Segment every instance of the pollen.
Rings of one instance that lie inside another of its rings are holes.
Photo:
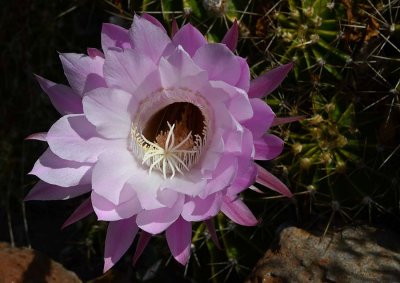
[[[191,132],[187,127],[188,115],[187,106],[186,108],[182,115],[181,119],[182,120],[176,123],[178,124],[172,124],[174,125],[173,134],[175,138],[176,143],[180,144],[184,139],[185,141],[180,148],[188,150],[194,147],[194,143],[193,138],[191,134]],[[168,131],[164,131],[157,135],[155,139],[158,145],[165,148],[168,135],[172,129],[168,121],[169,130]],[[189,137],[188,139],[186,138]]]

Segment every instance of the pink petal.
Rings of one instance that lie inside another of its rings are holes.
[[[64,70],[64,72],[72,89],[77,93],[81,95],[91,90],[101,87],[107,87],[103,77],[103,69],[104,59],[100,57],[96,57],[92,58],[88,56],[82,54],[68,53],[61,53],[60,57]]]
[[[164,190],[159,190],[157,193],[157,199],[163,206],[161,207],[166,207],[171,208],[175,206],[180,196],[180,194],[172,190],[166,189],[162,189]]]
[[[241,126],[241,124],[235,121],[234,121],[236,128],[231,130],[225,130],[223,135],[224,143],[224,156],[227,157],[228,155],[235,158],[243,158],[248,159],[253,157],[254,146],[253,141],[253,136],[249,130]],[[232,166],[236,166],[237,161],[231,161],[230,164]]]
[[[164,27],[156,18],[149,14],[145,13],[141,14],[141,16],[144,20],[145,19],[161,29],[165,31],[165,33],[167,33]]]
[[[212,220],[213,219],[204,220],[211,237],[211,238],[216,246],[217,248],[221,250],[221,248],[216,231],[214,224]]]
[[[232,197],[225,196],[221,207],[221,211],[229,218],[234,222],[241,225],[246,226],[253,226],[258,224],[258,221],[253,214],[249,209],[240,199]]]
[[[273,122],[271,126],[271,127],[294,122],[302,120],[306,118],[306,116],[294,116],[292,117],[276,117]]]
[[[205,220],[217,215],[220,209],[222,201],[220,193],[214,193],[203,199],[199,197],[189,198],[185,203],[181,214],[184,219],[191,222]]]
[[[245,127],[251,131],[255,139],[263,136],[270,127],[272,122],[275,118],[275,114],[269,106],[265,102],[260,99],[256,98],[257,99],[249,99],[253,109],[253,113],[254,113],[252,118],[242,123]]]
[[[127,181],[135,174],[136,162],[133,155],[127,150],[122,150],[120,151],[115,151],[105,152],[99,156],[98,162],[94,166],[92,177],[92,184],[94,192],[116,205],[124,202],[130,199],[136,194],[133,188],[130,192],[129,188],[126,188],[126,195],[122,195],[122,191]]]
[[[221,158],[219,163],[212,175],[212,179],[207,183],[207,187],[204,191],[205,195],[209,195],[222,190],[226,188],[231,184],[235,177],[238,169],[238,165],[237,158],[232,154],[226,154]]]
[[[175,18],[173,18],[171,28],[171,38],[173,38],[179,30],[179,27]]]
[[[137,111],[137,103],[135,97],[125,91],[117,89],[104,88],[100,88],[87,93],[83,99],[83,105],[86,118],[94,125],[95,125],[98,132],[105,137],[110,139],[117,138],[124,139],[128,137],[130,132],[133,116]]]
[[[86,217],[92,213],[94,212],[91,201],[90,197],[84,201],[70,216],[64,223],[61,228],[62,229],[63,229],[76,222]]]
[[[30,191],[24,200],[26,201],[35,200],[65,200],[79,196],[88,192],[91,190],[90,185],[82,185],[67,187],[60,187],[55,185],[49,184],[43,181],[39,181]]]
[[[225,132],[223,136],[224,140],[224,151],[230,153],[235,153],[239,154],[241,152],[241,148],[243,140],[243,128],[239,123],[235,121],[237,125],[237,129],[236,130],[226,131]]]
[[[120,204],[116,205],[109,201],[105,198],[99,195],[92,191],[91,198],[93,209],[97,216],[99,221],[116,221],[134,216],[140,211],[141,211],[141,207],[139,202],[136,196],[134,196],[124,202]]]
[[[162,87],[159,71],[157,70],[148,75],[141,85],[139,85],[136,89],[131,92],[137,99],[137,100],[141,100],[147,98],[156,92],[159,92]]]
[[[189,23],[189,24],[184,25],[182,28],[177,31],[172,40],[175,45],[177,46],[181,45],[184,49],[190,56],[191,57],[193,57],[197,50],[201,47],[207,44],[207,42],[204,36],[194,27]]]
[[[29,174],[35,175],[47,183],[63,187],[68,187],[85,184],[89,184],[90,182],[92,170],[92,164],[88,163],[83,163],[66,160],[62,159],[56,155],[48,148],[37,161]]]
[[[250,186],[249,189],[257,193],[261,194],[265,194],[266,193],[254,186]]]
[[[128,183],[135,191],[139,200],[140,204],[142,208],[147,210],[151,210],[159,208],[166,206],[164,198],[159,199],[160,193],[162,189],[161,186],[165,181],[161,174],[155,171],[150,175],[148,169],[140,164],[141,163],[133,162],[135,163],[129,166],[133,166],[131,172],[131,177],[128,181]],[[176,194],[174,194],[173,198],[176,199]]]
[[[284,144],[283,140],[276,136],[271,134],[265,134],[265,135],[259,138],[254,140],[255,154],[254,160],[270,160],[276,158],[282,152]]]
[[[176,192],[184,194],[193,196],[194,195],[198,195],[205,187],[208,181],[204,177],[200,170],[196,168],[191,168],[190,172],[186,172],[184,176],[178,174],[172,179],[168,178],[159,184],[161,190],[165,189],[169,189]]]
[[[241,155],[237,157],[237,165],[238,163],[237,173],[235,178],[227,190],[227,195],[236,195],[246,189],[255,182],[256,172],[256,168],[254,162],[253,163],[254,157],[254,148],[253,137],[250,131],[244,128],[242,139],[242,150]]]
[[[106,140],[97,133],[96,129],[86,118],[83,114],[70,114],[62,117],[51,127],[47,135],[47,141],[51,150],[57,155],[64,159],[82,162],[95,162],[100,154],[104,151],[116,148],[126,148],[126,140],[124,139]]]
[[[192,232],[191,227],[191,223],[186,221],[180,217],[167,229],[166,234],[167,242],[172,254],[177,261],[185,266],[189,259],[191,248],[191,236]]]
[[[105,58],[104,53],[99,50],[96,48],[87,48],[87,54],[92,58],[98,57]]]
[[[276,89],[281,83],[293,67],[294,63],[288,63],[290,64],[283,65],[271,70],[255,79],[251,81],[249,90],[248,94],[250,98],[259,98],[263,97],[267,95]]]
[[[244,90],[247,94],[248,89],[249,91],[250,83],[250,70],[246,59],[245,58],[239,57],[237,56],[236,58],[240,64],[240,76],[238,80],[235,84],[235,86],[240,88]]]
[[[237,83],[241,75],[241,65],[234,54],[223,44],[217,44],[208,44],[203,46],[198,49],[193,58],[197,65],[208,72],[209,78],[211,80],[219,80],[224,81],[229,84],[234,85]]]
[[[165,31],[147,20],[135,15],[131,29],[129,31],[131,42],[134,47],[134,49],[138,54],[142,54],[146,55],[153,60],[157,64],[166,47],[171,42],[168,36]]]
[[[254,147],[254,140],[253,135],[250,130],[246,129],[248,128],[243,128],[242,138],[242,142],[241,146],[242,148],[241,153],[238,157],[249,161],[254,159],[255,150]],[[239,160],[239,165],[242,165],[242,162],[241,164]],[[245,165],[247,169],[247,167],[249,166]]]
[[[107,51],[109,48],[113,48],[116,47],[125,49],[128,48],[132,48],[130,41],[129,36],[128,30],[116,25],[108,23],[104,23],[102,27],[101,36],[101,43],[103,51]]]
[[[240,122],[246,120],[253,118],[253,110],[249,100],[246,92],[241,89],[228,84],[222,81],[212,81],[211,84],[213,88],[216,88],[228,94],[230,98],[225,102],[230,113],[236,120]]]
[[[227,195],[234,196],[240,193],[251,186],[255,181],[257,173],[257,169],[253,161],[248,162],[244,161],[240,162],[239,160],[239,164],[240,166],[238,172],[239,172],[236,177],[233,183],[227,190]]]
[[[152,236],[152,235],[144,231],[143,230],[140,234],[137,246],[133,257],[132,262],[133,266],[135,266],[138,260],[142,254],[145,248],[149,242]]]
[[[135,188],[140,204],[142,208],[148,210],[157,209],[166,206],[160,202],[157,197],[159,190],[159,180],[153,180],[149,178],[155,176],[156,174],[149,175],[147,171],[142,174],[148,178],[139,179],[141,176],[134,175],[129,182],[133,188]]]
[[[263,168],[261,166],[257,165],[258,170],[258,174],[256,180],[256,182],[273,190],[287,197],[291,198],[293,195],[290,191],[285,184],[282,183],[279,179]]]
[[[71,88],[61,84],[57,84],[41,77],[35,74],[35,76],[40,85],[42,89],[49,97],[52,104],[57,110],[61,114],[63,115],[75,113],[77,114],[83,112],[82,105],[82,99],[80,95],[72,90]]]
[[[202,158],[199,165],[201,166],[201,172],[204,176],[208,176],[208,174],[211,178],[213,172],[217,166],[222,155],[223,155],[224,145],[224,140],[223,140],[221,135],[223,131],[221,130],[217,130],[219,131],[215,131],[214,136],[208,148],[208,150],[203,153]]]
[[[136,224],[136,217],[130,217],[132,218],[125,219],[118,221],[110,222],[108,227],[107,232],[105,243],[104,262],[104,268],[103,272],[108,271],[123,255],[127,251],[131,245],[138,231],[138,228]]]
[[[184,201],[184,196],[180,195],[175,203],[171,208],[167,207],[160,208],[152,210],[142,210],[137,216],[137,225],[143,230],[149,233],[153,234],[157,234],[162,232],[167,229],[170,225],[176,221],[181,213]]]
[[[25,140],[31,140],[46,141],[47,132],[40,132],[38,133],[32,134],[25,138]]]
[[[238,40],[239,32],[237,21],[236,19],[235,19],[232,26],[231,27],[227,32],[221,42],[222,43],[226,45],[231,51],[235,51],[236,49]]]
[[[196,76],[193,81],[197,81],[197,84],[201,85],[207,82],[207,76],[205,72],[196,65],[185,50],[184,51],[180,45],[174,51],[169,57],[169,59],[161,58],[159,66],[161,82],[163,87],[166,88],[182,87],[186,88],[190,87],[191,90],[196,90],[196,86],[192,81],[188,81],[185,77],[192,77]]]
[[[131,49],[126,49],[122,51],[109,50],[105,53],[106,57],[104,68],[104,76],[108,86],[122,89],[130,93],[132,93],[148,76],[148,75],[156,70],[156,66],[150,58],[142,54]]]

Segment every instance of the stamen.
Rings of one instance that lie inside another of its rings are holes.
[[[165,179],[167,178],[167,174],[171,172],[171,180],[175,175],[176,170],[182,174],[184,173],[180,167],[182,167],[189,172],[189,169],[183,160],[185,155],[190,154],[195,154],[197,150],[180,150],[181,146],[192,136],[191,132],[187,135],[185,139],[177,145],[175,145],[175,136],[174,132],[175,124],[168,123],[169,130],[165,144],[163,149],[158,144],[148,141],[143,135],[142,137],[144,141],[150,145],[148,149],[144,154],[142,164],[147,163],[145,162],[150,161],[149,173],[151,173],[151,170],[162,162],[162,172]]]
[[[195,145],[192,150],[182,149],[180,148],[185,148],[185,144],[188,140],[193,139],[191,131],[179,144],[175,145],[176,138],[174,131],[176,125],[168,123],[169,130],[167,136],[166,142],[164,143],[164,147],[162,147],[157,143],[152,142],[142,135],[138,134],[137,129],[133,128],[130,137],[135,139],[132,144],[133,146],[132,150],[137,154],[142,156],[142,164],[147,164],[149,167],[149,174],[151,174],[153,169],[156,168],[161,171],[165,180],[169,174],[171,179],[175,176],[177,171],[184,176],[184,170],[189,171],[192,164],[197,161],[201,151],[202,145],[197,142],[202,141],[201,137],[196,137]],[[142,154],[140,154],[142,150]]]
[[[183,175],[191,169],[193,165],[198,162],[206,145],[209,129],[210,115],[209,111],[200,104],[194,104],[190,102],[173,102],[153,112],[149,105],[143,113],[135,118],[132,122],[130,136],[129,149],[141,164],[147,166],[150,174],[155,170],[159,171],[165,179],[170,178],[174,178],[178,173]]]

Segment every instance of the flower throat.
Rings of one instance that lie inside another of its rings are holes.
[[[161,172],[166,179],[168,176],[172,179],[178,172],[183,175],[187,171],[198,161],[207,138],[207,127],[203,113],[198,107],[191,103],[185,102],[175,102],[161,109],[151,116],[140,131],[136,125],[132,125],[131,132],[131,149],[136,157],[144,164],[149,167],[149,174],[154,169]]]

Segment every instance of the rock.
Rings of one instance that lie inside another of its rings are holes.
[[[52,260],[45,255],[37,251],[27,248],[14,248],[6,243],[0,243],[0,283],[78,283],[83,283],[73,272],[67,270],[60,264]]]
[[[246,282],[251,283],[261,282],[266,283],[297,283],[310,282],[314,283],[323,282],[347,282],[351,283],[388,282],[393,283],[400,282],[400,236],[394,233],[369,227],[364,226],[346,228],[339,232],[334,232],[325,236],[315,235],[294,227],[285,228],[280,234],[279,241],[279,248],[275,250],[268,250],[264,257],[259,261]]]

